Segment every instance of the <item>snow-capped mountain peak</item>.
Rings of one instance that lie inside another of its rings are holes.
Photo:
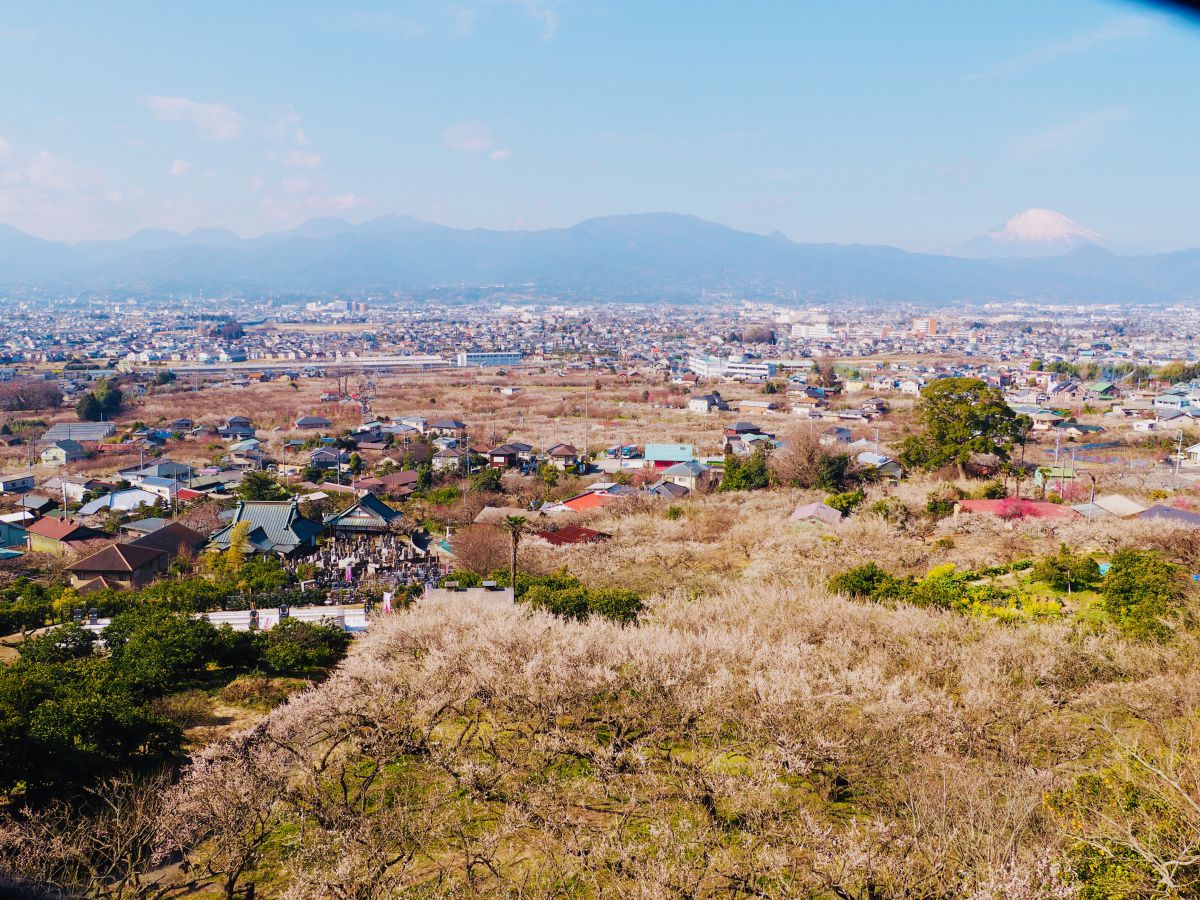
[[[1042,208],[1031,208],[1011,217],[1002,228],[988,233],[988,237],[1002,243],[1057,243],[1074,245],[1089,242],[1099,243],[1105,240],[1104,236],[1081,225],[1065,215],[1056,211]]]
[[[1105,236],[1078,223],[1060,212],[1043,208],[1029,208],[1009,218],[1003,226],[979,236],[958,248],[956,255],[975,257],[1029,257],[1059,255],[1089,244],[1105,246],[1108,240]]]

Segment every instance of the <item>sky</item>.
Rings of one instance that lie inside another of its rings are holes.
[[[935,253],[980,234],[1030,206],[1057,210],[1125,247],[1159,251],[1200,245],[1200,21],[1163,8],[1108,0],[1010,0],[1004,4],[838,0],[732,3],[709,0],[418,0],[402,3],[231,2],[87,4],[7,1],[0,13],[0,222],[42,237],[69,240],[122,238],[141,228],[223,227],[247,237],[329,215],[357,221],[395,212],[456,227],[523,229],[563,227],[594,216],[657,211],[688,213],[755,233],[781,232],[795,241],[886,244]]]

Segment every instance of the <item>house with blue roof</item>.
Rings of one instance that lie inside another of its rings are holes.
[[[646,461],[654,465],[655,469],[665,469],[677,463],[693,460],[698,458],[693,444],[647,444],[643,455]]]

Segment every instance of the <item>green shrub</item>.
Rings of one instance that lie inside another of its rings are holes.
[[[1174,623],[1184,611],[1187,583],[1182,568],[1163,559],[1153,552],[1125,549],[1114,555],[1101,587],[1102,605],[1105,612],[1119,628],[1129,635],[1140,640],[1164,642],[1171,638]]]
[[[853,491],[828,495],[824,502],[829,506],[839,511],[844,515],[848,515],[865,500],[865,493],[860,489]]]

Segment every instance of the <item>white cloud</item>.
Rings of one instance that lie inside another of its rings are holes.
[[[365,198],[350,192],[345,192],[327,198],[323,201],[330,211],[337,213],[345,213],[369,205],[369,201]]]
[[[542,25],[542,39],[546,41],[552,40],[556,35],[559,25],[559,19],[557,10],[558,4],[557,0],[501,0],[525,12],[523,13]]]
[[[25,179],[32,189],[61,193],[73,192],[95,182],[94,176],[82,167],[42,150],[29,159],[24,170]]]
[[[0,138],[0,219],[32,233],[56,239],[76,239],[111,235],[126,232],[134,220],[123,193],[105,185],[103,175],[96,170],[62,158],[45,150],[26,155],[13,148],[5,139]]]
[[[145,96],[140,101],[158,121],[193,125],[204,137],[220,141],[232,140],[241,134],[242,122],[240,115],[226,104],[217,102],[202,102],[179,96]]]
[[[466,152],[483,152],[495,147],[496,140],[491,130],[486,124],[478,122],[466,122],[453,125],[445,129],[442,134],[443,144],[447,149]]]
[[[293,135],[295,142],[298,146],[308,146],[311,142],[306,133],[303,129],[298,127],[295,130]]]
[[[284,162],[288,165],[297,168],[312,169],[318,167],[322,162],[322,157],[318,154],[297,149],[289,152],[285,155]]]
[[[1132,15],[1117,18],[1090,30],[1056,42],[1046,44],[1002,62],[991,69],[969,75],[969,80],[987,80],[1011,77],[1036,67],[1090,51],[1120,41],[1144,38],[1152,34],[1158,22],[1153,17],[1141,15]]]
[[[302,193],[308,191],[310,183],[307,179],[299,178],[284,178],[281,183],[286,190],[292,193]]]
[[[174,176],[181,176],[186,174],[193,170],[194,166],[192,163],[181,159],[176,159],[170,164],[169,173]]]
[[[1082,148],[1097,132],[1127,119],[1132,114],[1128,107],[1112,107],[1075,117],[1051,128],[1018,138],[1011,143],[1012,154],[1019,159],[1030,159],[1050,153]]]
[[[442,134],[443,146],[449,150],[468,153],[486,153],[492,161],[502,161],[511,158],[512,152],[509,148],[501,146],[489,126],[481,122],[462,122],[446,128]]]

